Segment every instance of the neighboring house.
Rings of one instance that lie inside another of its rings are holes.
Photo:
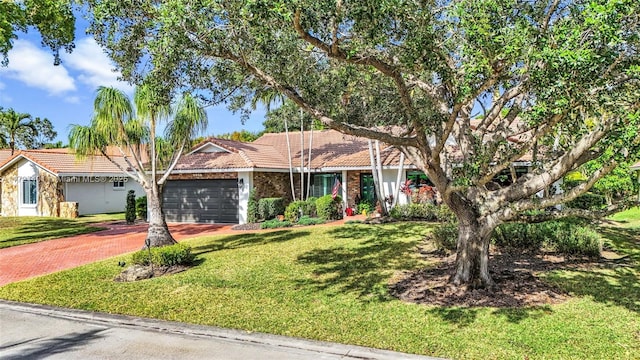
[[[253,189],[257,198],[282,197],[290,201],[294,198],[301,199],[301,174],[304,174],[304,196],[318,197],[332,193],[336,178],[340,181],[341,187],[339,194],[343,199],[343,208],[355,207],[358,200],[374,201],[375,195],[368,139],[343,134],[333,130],[311,131],[289,133],[294,183],[294,196],[291,189],[287,143],[287,135],[283,133],[268,133],[251,143],[211,138],[202,142],[180,160],[165,186],[163,208],[168,222],[209,222],[246,223],[249,193]],[[397,196],[396,203],[403,204],[408,202],[407,196],[397,190],[409,178],[415,184],[428,181],[427,177],[406,159],[400,168],[400,153],[397,149],[381,144],[382,184],[382,198],[389,199]],[[523,160],[516,165],[517,175],[527,171],[530,161]],[[311,161],[309,165],[309,144],[311,144]]]
[[[25,150],[17,152],[12,156],[3,158],[0,152],[0,177],[2,184],[0,191],[1,215],[6,216],[60,216],[60,202],[77,202],[79,215],[124,211],[128,190],[135,190],[137,196],[143,196],[144,192],[138,183],[122,174],[118,168],[102,156],[91,156],[79,161],[68,149],[50,149],[46,150]],[[121,157],[116,160],[125,167],[125,163]]]

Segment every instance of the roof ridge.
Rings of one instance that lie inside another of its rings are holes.
[[[251,167],[256,167],[255,164],[248,156],[243,150],[239,150],[238,153],[247,164],[248,165]]]

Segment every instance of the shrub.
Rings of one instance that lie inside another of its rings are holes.
[[[438,249],[450,251],[454,251],[457,249],[458,231],[458,222],[447,222],[438,225],[433,229],[432,234],[435,244]]]
[[[492,239],[495,245],[504,248],[512,248],[534,250],[540,250],[543,246],[563,254],[570,255],[581,255],[593,257],[599,256],[602,248],[600,236],[584,222],[574,219],[568,219],[558,220],[532,224],[524,223],[509,223],[500,225],[494,232]]]
[[[135,205],[136,213],[138,218],[143,220],[147,220],[147,198],[146,196],[142,196],[135,199]]]
[[[301,217],[300,218],[297,223],[300,225],[312,225],[321,224],[325,223],[325,221],[319,218],[314,217],[310,217],[306,215],[305,215]]]
[[[569,206],[567,207],[588,210],[594,210],[601,209],[606,203],[605,197],[601,195],[589,192],[587,192],[577,197],[565,205]]]
[[[248,202],[247,211],[247,222],[250,223],[254,223],[258,222],[259,218],[258,206],[258,202],[255,196],[255,188],[250,191]]]
[[[357,206],[358,215],[359,214],[371,214],[374,208],[374,204],[372,202],[366,200],[360,201]]]
[[[268,220],[275,218],[277,215],[284,214],[285,209],[284,204],[284,198],[263,198],[258,201],[258,212],[261,219]]]
[[[125,217],[127,223],[131,224],[135,222],[136,216],[136,204],[135,191],[133,190],[129,190],[127,194],[126,200]]]
[[[300,212],[302,212],[302,216],[315,217],[316,213],[316,208],[315,204],[316,198],[310,198],[305,201],[300,200],[291,202],[287,207],[284,212],[285,219],[292,222],[298,222],[300,217]]]
[[[390,215],[392,217],[399,220],[413,220],[436,221],[455,221],[455,218],[446,206],[437,206],[430,203],[409,203],[411,204],[398,205],[391,210]]]
[[[267,220],[261,223],[260,226],[261,229],[271,229],[287,227],[291,227],[293,225],[290,221],[284,220],[286,221],[280,221],[276,219],[270,219],[272,220]]]
[[[196,257],[191,251],[191,247],[183,244],[174,244],[174,245],[159,247],[155,247],[151,248],[151,260],[149,257],[149,249],[143,249],[133,254],[132,261],[135,264],[149,266],[152,262],[154,266],[165,266],[186,265],[190,265]]]
[[[492,238],[493,241],[496,246],[504,248],[512,248],[534,250],[539,250],[543,245],[552,225],[548,224],[545,226],[536,226],[535,224],[517,223],[505,223],[507,224],[502,224],[495,229]]]
[[[316,200],[316,209],[318,217],[325,220],[336,220],[342,218],[342,201],[340,196],[336,196],[334,200],[331,195],[326,195],[321,197]]]
[[[580,255],[592,257],[599,257],[602,249],[602,244],[600,236],[591,228],[568,223],[564,223],[563,226],[559,226],[554,236],[548,239],[548,246],[560,253],[568,255]]]

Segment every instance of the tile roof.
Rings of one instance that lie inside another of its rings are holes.
[[[44,149],[42,150],[22,150],[0,163],[0,169],[19,158],[25,158],[35,163],[42,168],[56,175],[71,174],[117,174],[121,173],[120,169],[103,156],[90,156],[81,160],[76,158],[74,154],[67,149]],[[113,157],[115,161],[125,168],[128,167],[122,157]]]
[[[0,149],[0,164],[3,164],[7,159],[11,157],[11,150],[7,149]]]

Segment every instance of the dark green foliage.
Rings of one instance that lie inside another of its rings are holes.
[[[130,224],[134,223],[136,218],[136,202],[135,191],[133,190],[129,190],[127,194],[126,202],[125,215],[126,222]]]
[[[258,213],[260,218],[264,220],[269,220],[274,218],[278,215],[283,215],[285,210],[284,203],[284,198],[263,198],[258,201]]]
[[[334,200],[331,195],[326,195],[321,197],[316,200],[316,209],[318,217],[325,220],[336,220],[342,218],[342,200],[340,196],[336,196]]]
[[[417,220],[430,221],[451,222],[455,221],[455,216],[446,205],[434,205],[430,203],[409,203],[411,204],[398,205],[391,209],[390,216],[398,220]]]
[[[458,233],[458,224],[455,222],[446,222],[436,226],[433,230],[432,234],[435,244],[438,249],[449,251],[455,251],[457,247]]]
[[[606,201],[604,196],[590,192],[588,192],[579,196],[573,200],[567,203],[567,207],[588,210],[596,210],[600,209],[605,205]]]
[[[357,204],[357,210],[358,214],[371,214],[375,208],[375,206],[372,201],[363,200]]]
[[[321,224],[325,223],[325,221],[319,218],[311,217],[304,215],[298,220],[297,224],[302,225],[314,225]]]
[[[147,198],[146,196],[142,196],[137,198],[136,197],[135,203],[136,213],[138,218],[146,221],[147,217]]]
[[[132,262],[135,264],[143,265],[147,266],[153,263],[154,266],[165,266],[186,265],[190,265],[196,257],[191,251],[191,247],[181,244],[169,245],[171,246],[155,247],[151,247],[151,259],[149,258],[149,249],[144,249],[137,252],[132,255]]]
[[[544,245],[546,237],[554,225],[550,223],[537,224],[517,223],[506,223],[497,227],[494,231],[492,239],[495,245],[502,248],[523,249],[538,251]]]
[[[286,221],[280,221],[276,219],[273,219],[262,222],[259,227],[262,229],[273,229],[277,228],[290,227],[294,225],[289,221],[285,220]]]
[[[601,249],[601,240],[599,235],[585,223],[581,221],[573,219],[564,219],[531,224],[523,223],[511,223],[503,224],[496,228],[493,235],[492,240],[496,246],[504,248],[532,250],[536,251],[544,247],[562,254],[569,255],[580,255],[592,257],[596,257],[600,255]]]
[[[258,222],[259,218],[258,206],[258,202],[255,195],[255,188],[250,191],[248,202],[247,211],[247,222],[250,223],[254,223]]]
[[[316,215],[316,211],[315,198],[310,198],[304,202],[300,200],[291,202],[286,208],[284,214],[286,220],[293,222],[297,222],[300,218],[300,213],[302,210],[302,216],[312,217]]]

